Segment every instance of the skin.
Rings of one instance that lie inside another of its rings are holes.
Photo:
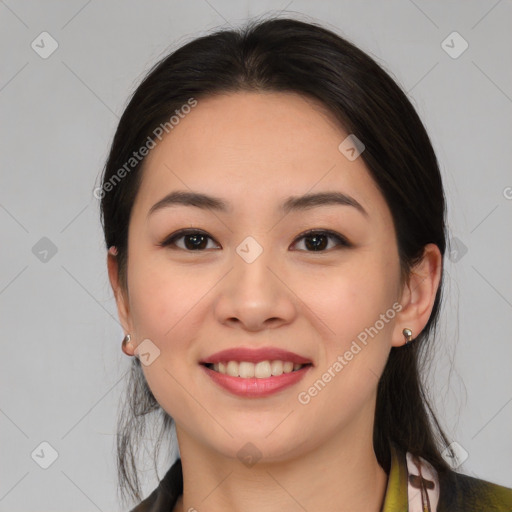
[[[241,511],[284,511],[314,510],[379,511],[386,491],[387,475],[378,463],[371,443],[377,384],[392,346],[404,345],[403,327],[409,327],[416,338],[428,321],[439,282],[442,258],[436,245],[426,245],[424,258],[402,283],[395,233],[390,210],[360,157],[350,162],[337,148],[348,135],[320,105],[295,93],[238,92],[205,98],[149,153],[129,226],[127,290],[120,285],[115,254],[109,251],[108,268],[122,326],[133,338],[126,351],[132,355],[141,341],[149,338],[161,353],[149,366],[142,366],[147,382],[160,405],[175,420],[184,476],[184,493],[174,510]],[[312,359],[314,366],[300,383],[265,398],[239,398],[218,387],[197,364],[201,359],[225,348],[277,346]],[[313,385],[364,330],[373,324],[397,302],[402,308],[306,406],[296,396]],[[325,205],[283,215],[277,208],[287,197],[323,191],[340,191],[358,200],[368,215],[348,205]],[[149,208],[173,190],[201,192],[223,198],[232,208],[224,213],[181,205],[158,210],[148,217]],[[176,230],[193,227],[211,236],[202,252],[185,249],[186,238],[177,239],[175,248],[157,245]],[[299,238],[308,229],[330,229],[349,239],[349,248],[328,237],[322,250],[312,251],[309,238]],[[253,263],[246,263],[235,250],[248,235],[254,238],[264,251]],[[244,465],[236,454],[248,441],[255,445],[263,457],[252,468]]]

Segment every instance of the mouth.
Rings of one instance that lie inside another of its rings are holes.
[[[314,365],[310,359],[292,352],[272,347],[260,348],[256,349],[252,348],[237,347],[218,352],[198,362],[207,376],[220,389],[243,398],[263,398],[274,394],[296,385],[304,378]]]
[[[207,368],[215,372],[232,377],[237,377],[243,379],[267,379],[299,371],[303,368],[308,366],[312,366],[312,362],[303,364],[291,361],[275,360],[265,360],[257,362],[245,361],[239,361],[231,360],[229,361],[223,361],[216,363],[201,363]]]

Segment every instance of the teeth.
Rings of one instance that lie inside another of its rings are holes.
[[[238,363],[234,361],[230,361],[227,365],[226,372],[229,375],[235,377],[239,376],[239,365]]]
[[[255,366],[253,363],[249,362],[240,362],[238,372],[239,370],[239,376],[243,378],[253,378],[255,375]]]
[[[285,362],[284,361],[283,368],[283,372],[285,373],[289,373],[293,371],[294,364],[291,362],[287,362],[289,361]]]
[[[271,374],[274,376],[278,376],[282,374],[283,372],[283,362],[279,360],[276,360],[271,362]]]
[[[256,363],[241,361],[242,362],[233,361],[217,363],[213,364],[213,370],[223,374],[226,374],[234,377],[249,378],[268,378],[272,376],[279,376],[283,374],[298,370],[305,365],[299,364],[292,363],[294,362],[277,360],[269,361],[267,360]]]
[[[254,365],[254,376],[257,378],[267,378],[271,376],[271,365],[269,361],[263,361]],[[247,364],[251,364],[249,363],[244,363]]]

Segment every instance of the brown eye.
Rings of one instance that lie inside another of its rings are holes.
[[[345,247],[349,247],[350,243],[341,235],[335,232],[328,230],[312,230],[297,238],[294,245],[298,242],[296,241],[304,240],[304,244],[306,252],[325,252],[333,247],[329,247],[329,240],[334,240],[334,247],[344,246]]]
[[[188,251],[202,251],[212,247],[208,247],[208,240],[214,240],[208,235],[202,231],[187,229],[189,230],[181,230],[175,233],[160,243],[160,246],[165,247],[176,248]],[[183,239],[183,245],[178,245],[176,241]]]
[[[195,251],[203,252],[208,249],[217,248],[221,248],[213,239],[203,231],[191,229],[177,231],[158,245],[175,249],[180,249],[188,252]],[[308,252],[326,252],[337,247],[350,247],[351,245],[343,236],[338,233],[328,230],[311,230],[296,239],[293,245],[296,245],[299,241],[304,240],[304,245],[305,249],[298,249]],[[216,247],[208,246],[209,241],[215,242]]]

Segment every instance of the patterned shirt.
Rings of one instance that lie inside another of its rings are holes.
[[[391,462],[386,492],[381,512],[512,512],[512,489],[452,471],[439,474],[432,465],[422,458],[403,451],[391,443]],[[171,512],[183,491],[183,481],[181,459],[178,458],[161,481],[159,485],[147,498],[130,512]]]

